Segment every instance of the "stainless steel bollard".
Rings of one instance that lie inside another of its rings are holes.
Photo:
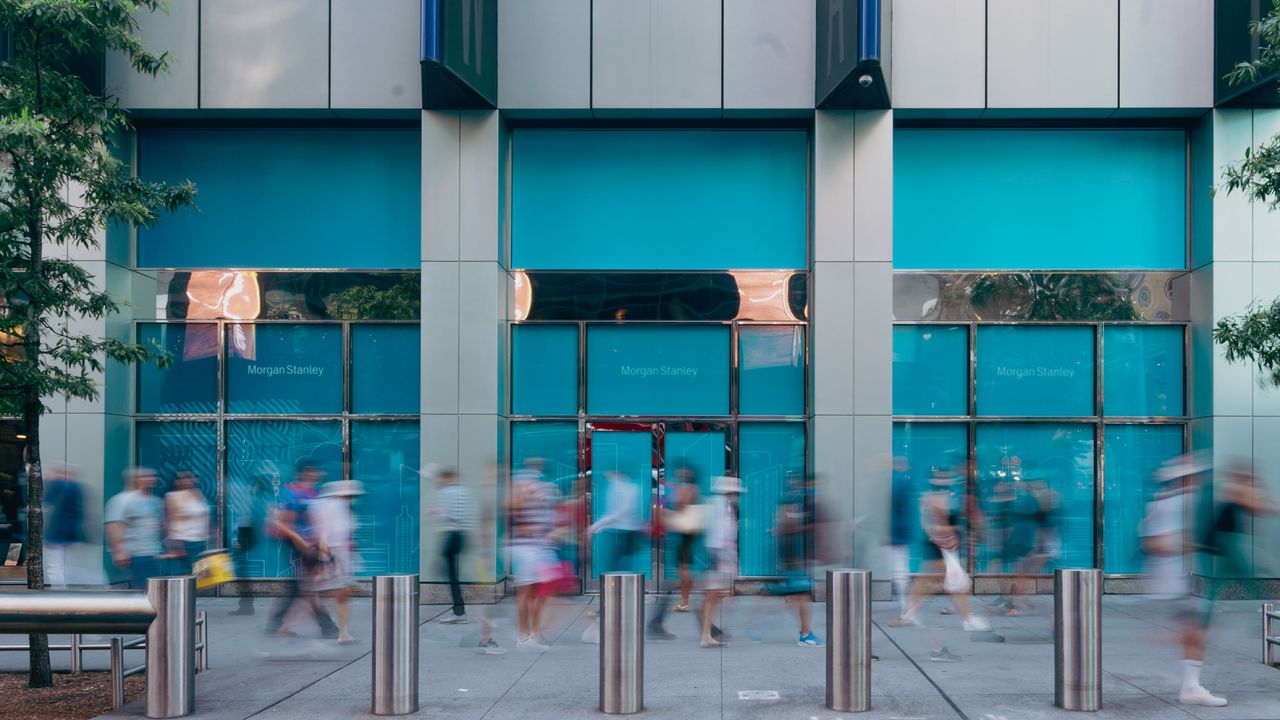
[[[866,570],[827,570],[827,591],[826,702],[827,708],[841,712],[862,712],[871,709],[871,572]]]
[[[71,659],[70,657],[71,672],[74,676],[82,673],[82,664],[83,656],[81,648],[81,635],[73,632],[70,636],[70,647]]]
[[[419,576],[415,574],[400,575],[380,575],[374,577],[372,700],[373,712],[379,715],[403,715],[417,712],[419,708]]]
[[[1101,707],[1102,667],[1101,662],[1101,607],[1102,573],[1099,569],[1056,569],[1054,575],[1055,602],[1054,617],[1055,664],[1055,706],[1068,710],[1097,712]]]
[[[147,597],[156,612],[156,616],[146,634],[146,718],[176,718],[192,714],[195,709],[195,608],[196,592],[194,575],[150,578],[147,584]]]
[[[600,580],[599,709],[606,714],[634,714],[643,710],[644,643],[643,626],[644,596],[644,576],[638,573],[603,573]]]
[[[110,641],[110,676],[112,699],[112,710],[119,710],[125,703],[125,691],[123,659],[123,640],[118,637],[112,637]]]

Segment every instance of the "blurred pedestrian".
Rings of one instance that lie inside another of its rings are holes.
[[[43,469],[45,483],[43,503],[45,515],[45,533],[44,556],[46,582],[50,587],[62,589],[67,586],[66,568],[68,552],[85,541],[83,491],[72,468],[56,463],[49,463]]]
[[[124,471],[125,489],[110,500],[105,507],[104,518],[108,543],[114,565],[126,571],[128,589],[145,589],[148,578],[162,573],[159,559],[163,552],[162,537],[164,510],[162,502],[151,494],[157,478],[150,468],[134,467]]]
[[[312,573],[318,560],[313,530],[308,519],[307,506],[317,495],[316,486],[324,476],[323,470],[313,462],[305,459],[298,462],[293,482],[281,488],[277,504],[268,523],[270,534],[280,540],[290,560],[294,578],[284,582],[285,594],[281,597],[265,629],[266,634],[281,635],[289,632],[283,627],[290,611],[301,598],[311,607],[323,638],[334,639],[339,638],[339,629],[330,616],[316,600],[312,592],[303,599],[301,583]]]
[[[604,514],[589,527],[589,535],[603,534],[601,545],[604,551],[596,567],[599,572],[615,572],[631,570],[633,558],[640,544],[644,522],[641,509],[642,493],[639,483],[622,472],[614,470],[605,473],[606,480]]]
[[[701,648],[727,647],[727,641],[722,637],[718,639],[713,632],[715,613],[723,601],[732,592],[732,584],[738,573],[738,527],[740,515],[740,495],[745,491],[739,478],[724,475],[713,480],[713,496],[710,503],[706,525],[706,546],[711,559],[711,570],[708,575],[701,621]]]
[[[675,612],[688,612],[693,580],[691,567],[696,546],[705,529],[705,507],[701,504],[696,472],[687,465],[676,470],[676,484],[671,496],[671,507],[665,509],[663,523],[668,541],[676,543],[677,572],[679,579],[679,602],[675,607]],[[647,634],[654,639],[674,639],[675,635],[665,629],[665,618],[671,603],[670,595],[663,594],[658,596],[653,614],[648,624]]]
[[[240,505],[238,511],[236,533],[233,543],[237,574],[242,580],[239,590],[239,605],[237,610],[231,612],[232,615],[255,615],[254,599],[248,590],[248,583],[243,579],[251,576],[249,561],[250,555],[260,542],[260,534],[264,532],[266,523],[270,489],[270,478],[278,474],[273,466],[254,474],[249,481],[245,492],[238,498]]]
[[[350,589],[354,581],[356,562],[354,536],[357,524],[352,506],[354,498],[364,494],[363,484],[353,480],[343,480],[326,484],[307,508],[307,515],[314,533],[317,558],[308,581],[311,590],[331,598],[335,601],[338,631],[337,641],[341,646],[355,642],[350,632]]]
[[[442,537],[441,552],[450,588],[452,603],[452,616],[440,621],[443,624],[464,624],[468,622],[460,581],[459,558],[466,546],[466,539],[474,524],[474,515],[470,493],[460,482],[457,470],[449,467],[436,468],[434,474],[439,487],[436,506],[433,511],[437,519],[437,526]]]
[[[182,470],[175,473],[174,489],[164,495],[167,532],[166,553],[169,557],[170,572],[175,575],[186,575],[193,573],[193,564],[206,549],[209,533],[209,505],[198,484],[198,477],[190,471]]]
[[[544,479],[542,458],[529,458],[514,478],[509,507],[511,522],[510,557],[517,598],[518,649],[544,651],[550,647],[542,632],[541,618],[546,597],[539,592],[539,586],[551,577],[554,560],[550,538],[554,525],[555,504],[558,494],[555,487]]]
[[[894,589],[898,596],[900,607],[899,616],[888,623],[894,627],[910,624],[903,620],[907,612],[910,570],[910,549],[918,533],[918,514],[915,510],[917,497],[907,457],[897,455],[893,460],[891,480],[890,533],[890,560]]]

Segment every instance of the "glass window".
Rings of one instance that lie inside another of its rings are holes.
[[[580,489],[578,481],[578,426],[576,422],[526,422],[512,424],[512,472],[517,474],[529,458],[542,458],[544,478],[556,484],[562,498],[577,499],[585,488]],[[578,541],[562,544],[560,548],[561,557],[578,567]],[[499,530],[500,536],[505,536],[505,524],[506,513],[498,513]],[[503,562],[500,552],[499,565]]]
[[[916,325],[912,326],[895,326],[893,332],[893,413],[900,415],[968,415],[969,356],[968,347],[968,328],[964,326]]]
[[[343,412],[343,359],[341,326],[334,324],[230,324],[226,324],[226,363],[227,411],[231,413],[276,414],[337,414]]]
[[[1104,413],[1111,416],[1180,416],[1184,414],[1183,390],[1184,354],[1184,328],[1180,326],[1157,326],[1113,325],[1104,327]]]
[[[193,472],[199,480],[198,484],[210,508],[210,541],[216,540],[216,529],[219,525],[218,508],[217,424],[212,422],[139,422],[136,427],[137,459],[139,465],[153,468],[157,475],[157,483],[153,493],[158,498],[173,489],[175,477],[179,471]]]
[[[350,431],[352,477],[364,484],[365,494],[356,499],[354,506],[357,524],[355,539],[361,563],[358,575],[419,572],[419,504],[420,430],[418,421],[351,422]]]
[[[359,414],[418,414],[420,406],[420,331],[418,325],[387,324],[383,325],[352,325],[350,329],[352,348],[351,366],[352,398],[352,412]]]
[[[680,477],[687,471],[698,488],[703,504],[711,496],[712,478],[725,475],[725,463],[726,433],[720,430],[700,431],[671,430],[664,435],[665,484],[662,506],[669,507],[674,499],[674,487],[683,481]],[[694,573],[710,571],[709,559],[705,550],[705,538],[699,533],[694,540],[691,566]],[[664,543],[665,555],[665,577],[670,580],[678,578],[679,560],[679,542],[669,541]]]
[[[178,324],[150,324],[138,325],[138,343],[171,353],[171,365],[161,371],[154,361],[138,365],[138,411],[144,413],[180,413],[184,414],[213,413],[217,411],[218,329],[216,324],[208,323]]]
[[[514,413],[526,415],[576,415],[578,411],[579,362],[578,357],[578,328],[573,325],[516,325],[513,329],[513,347],[512,360],[513,390],[512,407]]]
[[[740,327],[739,335],[739,413],[747,415],[804,415],[804,329],[797,326],[747,326]]]
[[[782,574],[778,539],[773,532],[777,511],[784,498],[796,490],[790,479],[803,478],[805,470],[805,426],[800,423],[744,423],[739,426],[740,475],[746,491],[740,499],[739,544],[740,574],[744,576],[766,576]]]
[[[240,526],[255,527],[260,542],[248,553],[238,573],[240,577],[263,578],[294,577],[296,568],[290,565],[291,554],[283,548],[280,541],[266,535],[264,524],[270,510],[278,503],[282,488],[292,482],[296,466],[303,459],[315,464],[325,473],[325,481],[342,478],[342,423],[338,421],[239,420],[226,423],[226,473],[229,537]]]
[[[976,406],[978,415],[1065,417],[1093,415],[1095,395],[1094,376],[1094,328],[1086,326],[1064,326],[1052,327],[1023,325],[1019,326],[982,326],[977,329],[976,367]]]
[[[1140,573],[1144,571],[1144,556],[1139,539],[1139,526],[1154,492],[1153,474],[1163,462],[1181,454],[1184,446],[1184,429],[1182,425],[1108,425],[1105,432],[1104,477],[1104,570],[1108,573]]]
[[[588,327],[587,373],[588,413],[595,415],[727,415],[729,408],[729,328],[725,326],[700,327],[628,325]]]
[[[968,475],[968,429],[965,424],[917,423],[894,423],[893,434],[894,452],[889,524],[890,545],[907,548],[910,572],[920,572],[924,551],[925,538],[920,519],[919,499],[921,494],[935,488],[952,494],[953,509],[964,525],[963,501]],[[932,483],[935,476],[948,479],[947,483]],[[967,543],[961,543],[961,556],[967,556]]]
[[[996,573],[1027,572],[1047,573],[1058,567],[1094,567],[1094,431],[1093,424],[979,424],[976,437],[976,491],[978,507],[984,519],[985,531],[978,537],[976,571]]]
[[[13,561],[26,565],[26,466],[24,461],[25,439],[19,421],[0,421],[0,563],[4,563],[12,551],[17,553]],[[12,549],[15,544],[21,549]]]

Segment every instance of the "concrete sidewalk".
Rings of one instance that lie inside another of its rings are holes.
[[[1027,598],[1030,608],[1020,616],[992,618],[1004,643],[977,642],[961,630],[959,618],[938,613],[948,603],[937,599],[922,614],[931,628],[888,628],[897,604],[875,603],[873,710],[859,718],[969,718],[983,720],[1082,717],[1053,708],[1052,599]],[[593,600],[569,597],[549,608],[549,653],[514,650],[514,607],[510,601],[488,608],[474,607],[471,625],[448,626],[435,623],[444,607],[423,606],[421,635],[421,715],[440,718],[479,719],[597,718],[597,647],[579,641]],[[745,597],[729,600],[722,623],[735,637],[726,649],[700,649],[693,614],[674,614],[667,626],[679,639],[646,643],[646,716],[661,718],[784,718],[829,720],[841,715],[824,709],[824,650],[796,646],[795,619],[778,599]],[[1188,718],[1258,720],[1280,718],[1280,671],[1260,663],[1260,602],[1219,603],[1203,680],[1207,688],[1231,700],[1225,709],[1178,705],[1179,658],[1161,604],[1148,598],[1109,596],[1104,599],[1104,708],[1095,718]],[[263,636],[266,599],[255,617],[230,616],[235,600],[211,599],[199,603],[209,614],[212,669],[197,677],[198,717],[237,720],[253,718],[326,718],[370,716],[369,602],[356,601],[353,623],[358,642],[350,647],[308,638],[281,641]],[[475,613],[488,609],[499,622],[494,637],[512,652],[500,657],[476,654],[481,629]],[[929,662],[935,640],[962,658],[956,663]],[[6,669],[24,669],[26,657],[13,652],[0,659]],[[140,701],[108,717],[142,717]],[[772,691],[778,699],[744,699],[743,691]],[[815,628],[823,637],[823,605],[813,605]],[[105,667],[105,652],[89,656],[87,667]],[[66,666],[66,653],[55,657],[56,666]]]

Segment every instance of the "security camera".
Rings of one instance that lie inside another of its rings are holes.
[[[859,77],[857,81],[860,86],[864,88],[869,88],[874,82],[873,77],[867,74],[864,74]]]

